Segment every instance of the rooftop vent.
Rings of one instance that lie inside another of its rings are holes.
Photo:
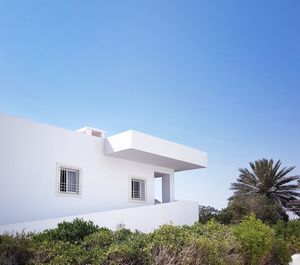
[[[101,130],[89,127],[84,127],[78,130],[77,131],[77,132],[86,134],[92,136],[101,138],[105,137],[105,132]]]

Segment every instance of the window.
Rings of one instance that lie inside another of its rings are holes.
[[[146,196],[145,195],[145,180],[139,179],[131,179],[131,198],[132,200],[136,200],[145,201]]]
[[[59,166],[58,174],[58,178],[59,182],[58,185],[58,189],[59,193],[68,194],[80,194],[80,169],[71,167]]]

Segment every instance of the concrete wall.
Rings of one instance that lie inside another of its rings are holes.
[[[184,225],[190,225],[198,220],[198,205],[196,202],[180,201],[170,203],[125,209],[103,212],[98,212],[89,214],[44,220],[42,220],[31,222],[6,225],[0,226],[0,234],[6,232],[13,233],[25,231],[26,232],[39,232],[45,229],[54,228],[58,225],[57,224],[63,221],[71,221],[75,218],[81,218],[85,220],[90,220],[102,227],[107,227],[114,230],[121,224],[130,229],[134,230],[136,229],[145,232],[149,232],[163,224]]]
[[[5,224],[88,213],[116,209],[154,204],[154,172],[159,172],[170,174],[173,184],[174,170],[140,163],[104,155],[104,144],[102,139],[51,126],[0,114],[0,225]],[[76,166],[82,169],[82,192],[80,197],[68,196],[57,196],[56,188],[57,163]],[[129,194],[129,176],[146,178],[146,186],[147,202],[131,202]]]
[[[292,262],[288,263],[291,265],[300,265],[300,254],[294,254],[292,257]]]

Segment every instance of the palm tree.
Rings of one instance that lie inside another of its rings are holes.
[[[244,196],[261,195],[266,196],[271,202],[280,206],[286,210],[294,211],[292,212],[299,213],[300,206],[294,203],[300,200],[300,176],[296,175],[292,176],[286,176],[296,167],[281,168],[281,162],[280,160],[275,163],[271,160],[264,159],[249,163],[252,170],[245,168],[239,169],[240,174],[236,182],[231,184],[231,190],[234,190],[234,195],[229,199],[232,200]]]

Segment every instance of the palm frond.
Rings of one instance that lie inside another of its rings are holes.
[[[296,167],[281,167],[281,161],[279,160],[275,162],[271,159],[262,159],[249,163],[251,169],[243,168],[239,168],[239,175],[235,183],[231,183],[230,190],[234,190],[234,194],[230,197],[230,201],[235,198],[257,194],[266,196],[271,201],[284,208],[289,209],[290,202],[300,201],[300,176],[287,176]],[[297,206],[293,206],[294,210]]]

